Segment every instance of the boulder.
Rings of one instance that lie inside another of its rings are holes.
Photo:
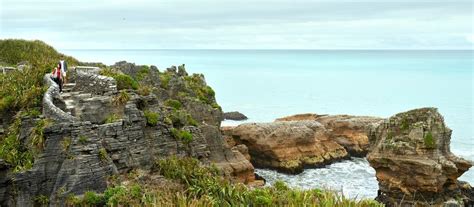
[[[231,132],[228,131],[224,134],[230,134],[237,144],[243,144],[247,146],[252,162],[255,166],[272,168],[287,173],[301,173],[304,167],[318,167],[347,157],[348,153],[342,146],[330,139],[323,125],[317,122],[311,121],[291,121],[289,122],[257,123],[243,124],[231,129]]]
[[[455,156],[450,151],[451,130],[445,124],[443,118],[436,108],[421,108],[394,115],[370,131],[369,138],[372,146],[367,158],[370,164],[376,171],[376,176],[379,183],[379,193],[377,199],[389,206],[401,204],[412,206],[416,205],[423,206],[440,205],[453,199],[465,203],[470,202],[464,191],[472,193],[472,189],[461,186],[457,179],[460,176],[472,166],[471,162]]]
[[[247,120],[248,118],[248,117],[241,113],[239,112],[235,111],[233,112],[225,112],[223,115],[224,120],[231,120],[238,121]]]

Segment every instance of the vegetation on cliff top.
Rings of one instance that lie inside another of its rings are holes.
[[[31,41],[11,39],[0,40],[0,65],[4,65],[15,66],[20,63],[28,65],[22,70],[16,70],[6,75],[0,72],[0,116],[7,121],[12,120],[11,123],[4,123],[9,125],[4,137],[0,137],[0,159],[3,159],[12,166],[14,171],[20,171],[31,167],[34,159],[34,151],[40,150],[44,144],[44,140],[41,133],[43,129],[46,125],[46,121],[40,121],[33,134],[33,139],[34,143],[22,143],[19,139],[19,128],[21,124],[21,116],[29,115],[34,117],[39,115],[31,112],[40,112],[43,95],[46,89],[43,85],[43,78],[44,74],[49,73],[59,60],[64,59],[71,65],[77,65],[78,61],[75,59],[57,52],[54,48],[41,41]]]
[[[173,188],[168,186],[150,185],[146,183],[140,183],[140,178],[135,177],[134,179],[123,182],[117,181],[101,194],[88,191],[81,199],[73,196],[69,197],[68,203],[72,205],[78,205],[89,206],[94,205],[98,206],[102,205],[115,206],[325,206],[329,207],[338,206],[352,206],[356,207],[375,206],[384,206],[373,200],[363,200],[357,201],[346,198],[336,192],[316,189],[310,190],[302,190],[289,188],[284,182],[277,182],[271,187],[256,188],[252,189],[242,184],[234,184],[220,176],[220,172],[213,166],[207,167],[203,166],[198,160],[191,158],[184,158],[170,157],[156,162],[156,170],[166,178],[178,182],[180,187]]]

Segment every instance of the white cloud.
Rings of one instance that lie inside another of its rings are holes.
[[[296,2],[290,0],[238,1],[229,1],[205,0],[201,1],[179,0],[170,0],[152,1],[144,0],[128,1],[122,0],[106,1],[24,1],[2,0],[0,11],[0,38],[17,38],[42,39],[56,47],[64,49],[73,48],[195,48],[234,48],[245,49],[260,48],[339,49],[375,49],[398,48],[423,49],[469,49],[473,46],[459,35],[471,34],[473,29],[471,22],[473,15],[472,2],[462,0],[446,2],[441,0],[407,1],[381,0],[377,1],[357,0],[333,1],[318,1],[304,0]]]

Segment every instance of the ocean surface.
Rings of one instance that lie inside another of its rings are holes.
[[[73,56],[82,61],[101,62],[109,65],[122,60],[139,64],[156,65],[161,71],[172,65],[185,64],[188,72],[204,74],[207,82],[216,92],[217,101],[225,111],[239,111],[251,118],[246,122],[269,122],[279,117],[301,113],[365,115],[387,117],[397,113],[420,107],[437,107],[448,125],[453,131],[451,142],[452,153],[474,161],[473,112],[473,69],[474,51],[428,51],[322,50],[60,50],[65,54]],[[255,170],[271,183],[278,179],[284,181],[295,187],[306,188],[322,187],[340,191],[348,197],[365,198],[375,198],[378,188],[374,170],[370,167],[365,159],[354,159],[333,164],[325,168],[309,169],[298,175],[287,175],[264,169]],[[459,178],[474,185],[474,168]],[[222,125],[234,125],[242,122],[225,121]]]

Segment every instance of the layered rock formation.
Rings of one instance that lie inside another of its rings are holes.
[[[451,130],[445,124],[443,118],[435,108],[422,108],[394,115],[370,131],[371,150],[367,158],[371,165],[376,171],[376,176],[379,183],[379,191],[378,200],[390,206],[396,205],[411,206],[416,205],[420,206],[443,205],[445,201],[454,202],[473,202],[472,197],[473,192],[469,185],[458,182],[457,178],[471,167],[472,163],[454,155],[450,151]]]
[[[202,93],[200,87],[206,87],[204,80],[197,76],[190,82],[183,66],[180,73],[171,72],[166,74],[170,84],[163,88],[159,83],[144,78],[140,84],[158,87],[148,95],[141,95],[134,90],[117,91],[113,79],[90,73],[91,72],[71,74],[70,84],[62,94],[58,93],[57,85],[46,76],[45,80],[49,88],[43,102],[43,118],[48,118],[52,124],[46,127],[41,135],[44,141],[43,147],[36,157],[32,169],[18,173],[10,173],[9,165],[0,160],[0,206],[33,206],[37,197],[47,197],[52,205],[63,203],[69,194],[78,195],[88,191],[102,192],[107,186],[107,181],[110,176],[120,173],[126,173],[134,169],[151,170],[155,160],[172,155],[194,157],[207,164],[215,164],[222,170],[223,174],[244,183],[252,183],[255,179],[252,165],[239,150],[226,147],[219,129],[222,111],[218,108],[204,101],[215,101],[214,97],[204,100],[197,100],[196,93]],[[21,119],[20,140],[27,147],[29,142],[29,137],[39,119],[26,118]],[[134,75],[140,74],[143,67],[121,62],[120,66],[125,68],[124,72]],[[164,105],[169,98],[179,99],[183,107]],[[193,137],[189,140],[184,140],[177,135],[176,131],[188,133]],[[189,110],[197,101],[199,109]],[[181,86],[172,85],[181,82]],[[215,112],[202,115],[208,111]],[[160,95],[166,92],[166,96]],[[154,114],[153,118],[148,114]],[[199,94],[204,99],[204,95]]]
[[[320,115],[307,113],[309,114],[300,114],[276,119],[276,121],[302,121],[306,120],[311,121],[315,121],[323,124],[330,139],[343,146],[351,156],[358,157],[362,157],[367,154],[369,147],[369,141],[367,135],[368,128],[369,129],[383,120],[382,118],[366,116],[337,115]]]
[[[300,122],[284,122],[243,124],[233,128],[227,128],[226,134],[231,136],[236,143],[243,144],[247,147],[253,164],[260,167],[267,167],[290,173],[298,173],[302,171],[304,167],[312,167],[321,166],[334,161],[346,158],[348,155],[344,148],[329,138],[323,125],[317,122],[311,121],[302,121]]]

